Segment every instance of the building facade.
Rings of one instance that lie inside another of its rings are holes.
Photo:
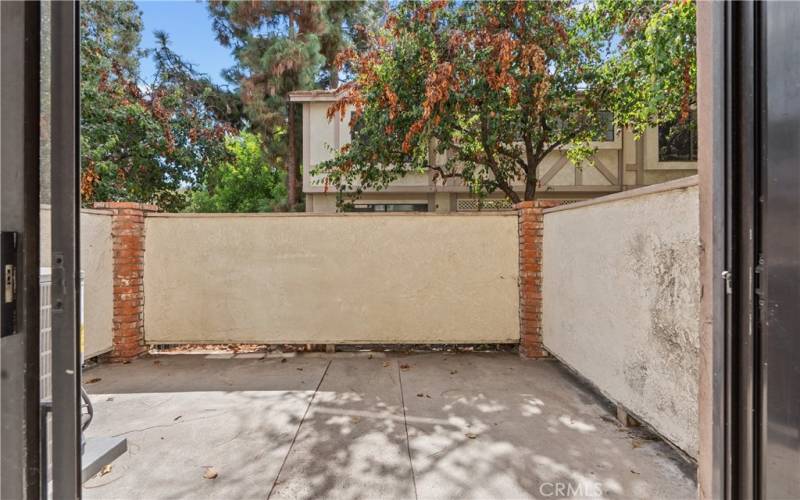
[[[630,130],[609,131],[603,141],[595,142],[594,166],[586,163],[578,168],[569,161],[563,151],[553,151],[538,168],[540,178],[537,198],[568,201],[581,200],[697,174],[697,144],[695,127],[685,127],[678,132],[667,127],[650,128],[638,141]],[[290,101],[302,104],[303,142],[302,160],[303,170],[302,186],[307,212],[337,212],[337,192],[329,185],[326,190],[323,176],[314,176],[310,173],[320,162],[330,159],[336,151],[350,141],[349,116],[328,120],[326,111],[337,98],[335,91],[298,91],[290,94]],[[352,211],[384,212],[433,211],[442,212],[511,209],[511,203],[500,192],[482,200],[470,193],[467,187],[453,180],[446,182],[434,181],[432,173],[410,175],[396,181],[380,192],[366,190],[353,204]],[[442,161],[438,154],[431,154],[431,162]],[[519,191],[524,189],[520,182]]]

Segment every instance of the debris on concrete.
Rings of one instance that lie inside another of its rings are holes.
[[[212,480],[217,478],[218,476],[218,472],[212,467],[206,467],[205,472],[203,476],[204,479],[207,479]]]

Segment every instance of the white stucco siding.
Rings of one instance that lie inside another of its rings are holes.
[[[543,252],[543,341],[547,349],[595,385],[612,400],[621,404],[695,459],[698,453],[698,381],[700,280],[699,275],[698,190],[695,177],[671,183],[675,188],[652,193],[657,186],[645,188],[650,194],[623,193],[616,201],[593,200],[580,206],[558,208],[545,214]]]

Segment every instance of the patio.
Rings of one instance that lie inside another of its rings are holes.
[[[190,497],[239,498],[519,498],[542,497],[694,498],[697,491],[692,471],[672,448],[638,428],[621,428],[608,407],[555,361],[525,361],[510,353],[449,353],[396,354],[352,353],[288,355],[242,354],[191,354],[150,356],[125,364],[100,365],[83,373],[96,411],[88,436],[126,436],[130,451],[115,461],[110,471],[92,478],[83,486],[86,498],[165,498]]]

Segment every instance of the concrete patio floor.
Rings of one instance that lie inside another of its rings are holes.
[[[690,469],[667,444],[649,438],[644,430],[619,427],[607,406],[555,361],[524,361],[509,353],[439,353],[409,355],[345,353],[275,357],[258,354],[222,355],[160,355],[120,365],[101,365],[83,372],[95,409],[95,419],[88,431],[89,436],[126,436],[130,450],[114,462],[111,470],[88,481],[84,486],[85,498],[131,498],[420,499],[597,497],[632,498],[695,498],[696,485]],[[203,478],[209,466],[218,474],[214,479]]]

